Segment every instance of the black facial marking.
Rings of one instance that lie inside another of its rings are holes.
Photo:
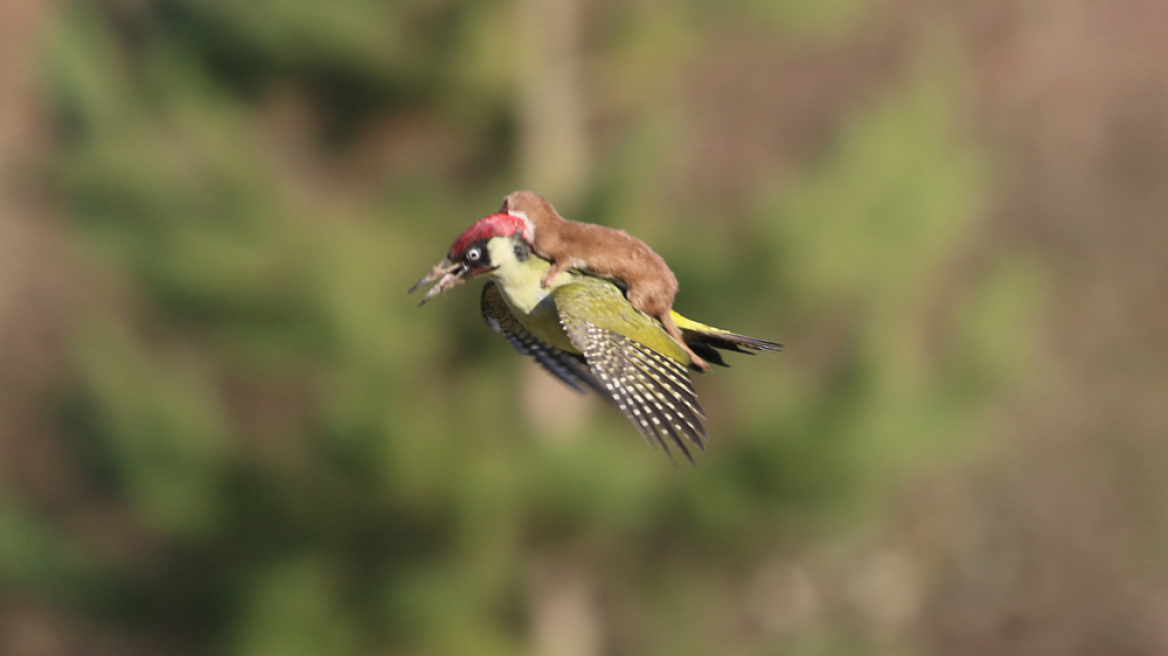
[[[525,244],[520,241],[516,241],[514,247],[514,253],[516,258],[520,263],[525,262],[529,255],[529,250]]]
[[[461,259],[465,264],[473,268],[489,266],[489,251],[487,247],[488,240],[476,242],[467,247],[462,256]]]

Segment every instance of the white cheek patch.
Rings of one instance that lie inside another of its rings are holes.
[[[524,222],[523,238],[530,243],[534,244],[534,225],[525,212],[516,210],[508,210],[507,214],[520,219]]]

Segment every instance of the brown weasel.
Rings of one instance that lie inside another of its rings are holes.
[[[500,211],[525,219],[530,225],[531,242],[536,253],[554,264],[540,281],[545,288],[559,274],[571,268],[583,269],[600,276],[621,280],[627,285],[626,296],[632,305],[647,315],[656,318],[672,338],[687,352],[695,366],[708,372],[710,365],[686,344],[669,313],[679,286],[677,279],[664,260],[645,243],[622,230],[564,219],[544,197],[532,191],[522,190],[511,193],[504,199]]]

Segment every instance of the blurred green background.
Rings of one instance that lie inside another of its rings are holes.
[[[5,0],[0,7],[0,656],[225,654],[234,656],[965,655],[1146,655],[1168,653],[1168,366],[1168,44],[1162,37],[1168,10],[1155,0],[873,0],[250,0]],[[682,283],[676,306],[690,317],[788,345],[783,353],[743,357],[696,381],[713,441],[696,468],[674,468],[610,407],[569,393],[484,327],[474,284],[417,309],[404,290],[443,256],[453,238],[517,187],[541,190],[568,217],[629,229],[667,257]]]

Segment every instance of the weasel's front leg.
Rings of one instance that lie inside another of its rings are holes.
[[[545,288],[549,287],[552,282],[557,276],[571,268],[572,264],[571,259],[565,259],[560,261],[555,262],[551,267],[544,275],[541,279],[541,286]]]

